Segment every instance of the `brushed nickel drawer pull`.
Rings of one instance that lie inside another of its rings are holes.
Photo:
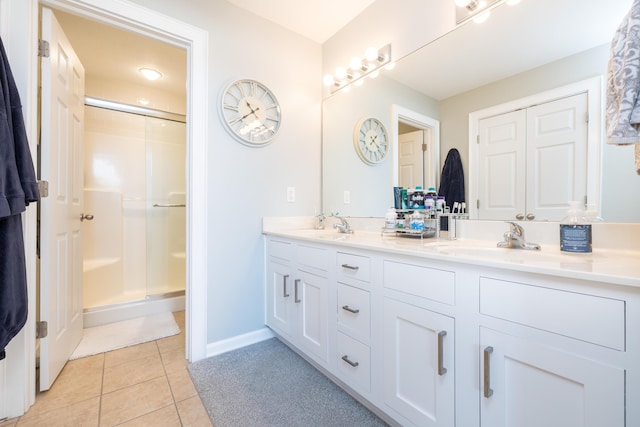
[[[294,282],[294,302],[296,303],[300,303],[301,301],[301,299],[299,299],[299,282],[301,281],[300,279],[296,279]]]
[[[438,333],[438,376],[442,376],[447,373],[447,367],[446,369],[443,365],[444,354],[443,356],[444,349],[443,351],[443,342],[444,338],[447,334],[447,332],[446,331],[442,331]]]
[[[289,275],[288,274],[283,276],[283,297],[286,298],[290,296],[291,295],[287,293],[287,280],[289,277]]]
[[[493,347],[489,346],[484,349],[484,387],[483,393],[485,398],[489,398],[493,395],[493,391],[490,386],[490,356],[493,352]]]
[[[359,313],[359,309],[355,309],[351,308],[347,305],[346,305],[341,308],[344,310],[350,312],[354,314],[355,314]]]
[[[359,266],[354,266],[347,264],[342,264],[341,266],[346,269],[348,269],[356,271],[359,269]]]
[[[341,359],[353,367],[357,367],[359,364],[358,362],[354,362],[349,359],[348,355],[343,355]]]

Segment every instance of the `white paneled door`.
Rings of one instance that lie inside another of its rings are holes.
[[[424,143],[424,132],[420,130],[398,135],[398,151],[399,173],[399,186],[406,188],[414,188],[417,186],[425,186],[423,152],[422,148]]]
[[[49,182],[49,197],[42,199],[41,207],[40,244],[41,263],[40,286],[40,320],[48,322],[48,335],[40,340],[40,390],[48,390],[82,337],[82,251],[81,218],[83,211],[83,163],[82,148],[84,93],[84,69],[51,10],[43,7],[42,14],[42,39],[49,42],[49,55],[42,58],[41,136],[41,178]]]
[[[478,124],[479,137],[478,144],[479,165],[478,170],[478,218],[483,219],[559,221],[564,217],[572,200],[584,201],[587,195],[587,150],[588,143],[587,92],[480,120]]]

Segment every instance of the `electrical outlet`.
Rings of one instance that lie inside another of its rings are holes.
[[[295,202],[295,187],[287,187],[287,202]]]
[[[344,204],[350,204],[350,192],[349,190],[345,190],[344,192],[343,199]]]

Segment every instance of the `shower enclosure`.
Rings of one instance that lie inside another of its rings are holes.
[[[155,111],[96,99],[87,98],[85,113],[85,136],[84,151],[85,171],[84,194],[85,212],[94,218],[83,222],[83,298],[86,327],[162,311],[184,309],[185,274],[186,206],[186,129],[184,116]]]

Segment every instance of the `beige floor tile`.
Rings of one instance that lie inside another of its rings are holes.
[[[167,373],[167,376],[172,392],[175,401],[178,402],[197,395],[196,389],[186,368],[185,369],[172,371]]]
[[[134,360],[141,359],[157,354],[158,354],[158,348],[154,340],[150,342],[144,343],[108,352],[104,354],[105,358],[105,367],[109,367]]]
[[[14,427],[18,421],[20,419],[18,418],[11,418],[0,422],[0,427]]]
[[[167,373],[186,368],[188,362],[185,358],[185,351],[182,349],[175,349],[177,350],[172,350],[165,353],[161,353],[161,357],[166,371]]]
[[[173,315],[176,322],[181,330],[182,331],[186,330],[185,329],[185,311],[180,311],[176,312],[173,312]]]
[[[104,369],[103,388],[102,393],[105,394],[123,388],[150,380],[156,378],[161,377],[165,375],[164,367],[159,354],[156,354],[142,359],[138,359],[108,367]]]
[[[204,427],[208,426],[213,427],[208,414],[201,401],[199,396],[195,396],[176,404],[183,427]]]
[[[54,383],[50,390],[37,394],[35,403],[21,419],[28,418],[56,409],[62,408],[95,397],[100,396],[102,388],[103,366],[103,355],[98,355],[71,361],[66,364],[63,370]]]
[[[174,403],[166,377],[162,377],[109,393],[103,395],[100,419],[100,427],[116,425],[134,419],[170,405]]]
[[[17,427],[40,427],[44,426],[51,427],[66,427],[70,426],[79,427],[83,427],[98,426],[99,413],[100,407],[100,397],[96,397],[74,404],[42,413],[29,417],[22,417],[18,422]]]
[[[160,353],[165,353],[174,350],[182,349],[184,352],[185,348],[185,341],[186,337],[184,332],[175,335],[160,339],[156,341]]]
[[[156,427],[180,427],[181,424],[175,405],[171,405],[155,411],[151,413],[121,424],[119,425],[122,427],[147,427],[151,426]]]

